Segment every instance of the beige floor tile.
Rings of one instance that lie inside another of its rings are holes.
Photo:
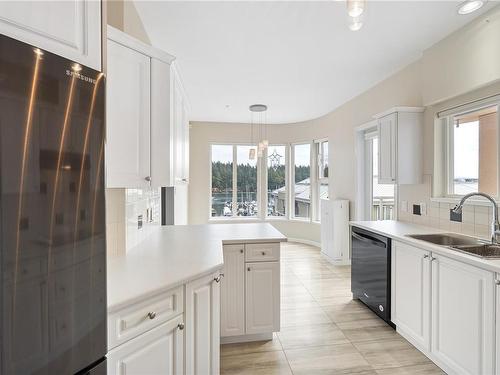
[[[353,344],[374,369],[379,369],[395,367],[411,366],[421,364],[426,364],[430,363],[430,360],[414,347],[405,340],[401,338],[396,340],[373,342],[360,342]]]
[[[339,305],[323,306],[322,308],[334,323],[351,322],[356,322],[362,320],[373,319],[373,312],[365,306],[355,300],[350,303]]]
[[[281,288],[281,295],[283,298],[290,297],[298,297],[302,296],[307,297],[311,297],[311,293],[303,286],[301,284],[299,285],[283,285]]]
[[[320,324],[331,323],[331,321],[327,314],[318,306],[311,307],[295,309],[281,309],[281,327],[285,327],[298,326]]]
[[[393,328],[386,325],[381,327],[363,327],[346,329],[342,329],[342,331],[347,338],[352,342],[377,341],[395,339],[400,337]]]
[[[328,324],[312,325],[306,325],[294,327],[283,327],[278,334],[279,339],[282,345],[283,349],[299,348],[317,346],[327,345],[346,344],[348,341],[340,329],[332,323]]]
[[[339,328],[344,329],[362,328],[383,327],[388,327],[387,323],[381,319],[373,313],[368,318],[356,321],[350,321],[340,322],[337,324]]]
[[[273,340],[265,341],[260,341],[241,343],[229,344],[225,344],[221,345],[221,356],[238,355],[244,354],[264,352],[273,351],[282,351],[282,347],[276,334],[273,335]]]
[[[268,352],[254,353],[247,354],[227,356],[221,358],[221,375],[231,375],[235,374],[242,375],[292,375],[288,362],[283,351],[272,351]]]
[[[371,373],[375,374],[369,364],[352,344],[345,344],[343,345],[325,346],[300,349],[284,350],[294,375],[307,374],[348,374]]]
[[[382,369],[376,370],[377,375],[446,375],[446,373],[439,368],[439,367],[432,363],[423,364],[412,366],[407,366],[403,367]]]

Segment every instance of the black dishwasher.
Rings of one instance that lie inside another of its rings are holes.
[[[391,306],[390,296],[391,274],[391,239],[372,232],[352,226],[351,239],[352,262],[351,269],[351,289],[353,294],[353,298],[358,299],[368,306],[372,310],[381,318],[389,323],[391,318],[390,314]]]

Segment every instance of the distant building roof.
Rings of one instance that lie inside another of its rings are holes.
[[[295,189],[295,200],[306,202],[310,202],[310,177],[300,181],[294,184]],[[320,198],[324,199],[328,198],[328,185],[321,184],[319,188],[319,192]],[[273,195],[283,195],[285,192],[285,186],[275,190],[270,193]]]

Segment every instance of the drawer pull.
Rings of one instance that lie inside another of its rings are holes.
[[[180,330],[184,330],[185,326],[185,324],[183,323],[179,323],[178,326],[179,331]]]
[[[221,274],[218,275],[220,276],[215,277],[214,280],[215,282],[219,283],[224,275],[222,272]]]
[[[242,249],[240,249],[240,253],[243,253],[245,251]]]
[[[265,256],[266,254],[263,250],[262,252],[262,256]]]
[[[500,279],[496,279],[495,282],[496,285],[500,285]]]
[[[147,315],[151,321],[152,320],[156,317],[156,312],[149,312]]]
[[[424,259],[429,258],[429,255],[427,254],[426,253],[423,257]]]
[[[251,268],[249,267],[248,266],[247,271],[251,271]]]

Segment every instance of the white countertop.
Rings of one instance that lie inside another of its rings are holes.
[[[123,255],[107,257],[107,290],[108,312],[113,312],[131,303],[137,302],[156,294],[209,274],[221,269],[223,265],[222,244],[249,242],[250,243],[286,241],[286,237],[268,223],[245,223],[241,224],[217,224],[174,226],[162,226],[141,243]]]
[[[489,260],[466,254],[445,247],[409,237],[406,235],[421,234],[449,233],[451,232],[438,229],[400,221],[387,220],[385,221],[350,221],[350,225],[371,231],[391,238],[398,241],[402,242],[458,260],[481,268],[500,273],[500,259],[493,259]]]

